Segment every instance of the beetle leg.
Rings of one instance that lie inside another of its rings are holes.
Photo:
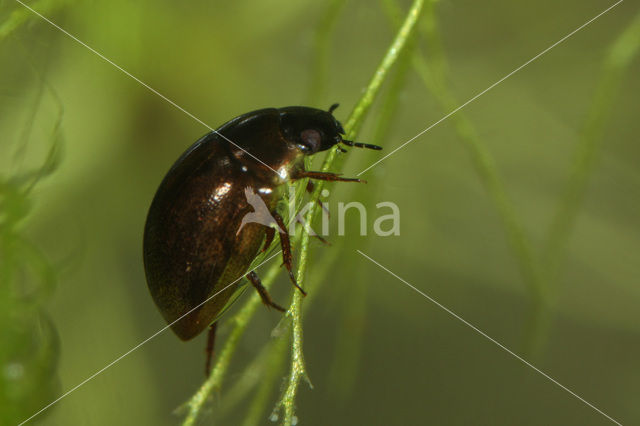
[[[307,171],[299,171],[295,177],[296,179],[303,178],[307,178],[320,180],[331,181],[354,182],[359,182],[366,183],[366,181],[356,178],[343,178],[339,174],[327,172]]]
[[[294,285],[302,294],[306,296],[306,293],[298,284],[292,270],[292,258],[290,241],[288,233],[286,231],[286,226],[282,218],[278,213],[274,212],[272,215],[283,232],[280,233],[280,237],[281,245],[283,256],[283,264],[287,269],[291,280]]]
[[[261,251],[264,252],[268,249],[272,242],[275,235],[275,228],[269,226],[266,230],[266,236],[264,245]]]
[[[318,199],[317,198],[316,202],[324,211],[327,215],[328,218],[330,215],[329,209]],[[314,184],[310,179],[307,183],[306,190],[308,193],[312,193],[314,189],[315,185]],[[330,246],[331,244],[325,239],[318,234],[314,233],[315,234],[311,235],[315,237],[324,244]],[[304,225],[304,224],[301,220],[300,223]]]
[[[331,243],[324,238],[320,235],[310,230],[310,236],[317,238],[320,242],[328,246],[331,246]],[[304,226],[305,223],[303,219],[301,218],[299,218],[297,219],[300,224]]]
[[[327,215],[328,218],[330,215],[329,209],[319,200],[321,199],[317,199],[316,202],[324,211]],[[314,184],[310,179],[307,183],[306,190],[308,193],[312,193],[314,189],[315,185]],[[328,242],[320,237],[318,237],[323,243],[328,244]]]
[[[322,243],[328,246],[331,246],[331,243],[325,239],[321,236],[317,234],[311,235],[316,238]]]
[[[257,274],[253,270],[246,275],[246,277],[251,283],[257,291],[261,298],[263,303],[268,306],[276,309],[282,312],[286,311],[284,308],[274,302],[266,289],[262,284]]]
[[[211,370],[211,363],[214,353],[214,348],[215,338],[217,326],[217,322],[214,322],[210,327],[208,334],[206,347],[205,351],[206,353],[205,372],[205,376],[209,377]]]

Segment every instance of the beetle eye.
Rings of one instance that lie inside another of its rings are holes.
[[[312,129],[308,129],[301,132],[300,136],[303,144],[303,149],[307,149],[313,153],[317,152],[321,145],[322,137],[319,131]]]

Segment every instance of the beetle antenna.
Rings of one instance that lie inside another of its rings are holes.
[[[369,144],[365,143],[355,142],[343,139],[342,142],[343,143],[349,146],[361,148],[364,148],[376,150],[382,150],[382,147],[377,145]]]
[[[339,103],[335,103],[331,105],[328,111],[329,113],[333,113],[333,111],[339,107]]]

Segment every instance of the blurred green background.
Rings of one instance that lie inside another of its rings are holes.
[[[368,185],[333,187],[328,202],[335,213],[338,203],[359,200],[369,206],[369,236],[360,237],[355,222],[342,238],[333,230],[329,249],[314,241],[309,274],[315,298],[305,317],[305,356],[313,390],[302,382],[297,405],[299,424],[409,425],[414,424],[606,424],[610,421],[355,252],[360,249],[623,424],[640,424],[640,173],[639,122],[640,61],[634,59],[638,38],[638,5],[628,0],[460,111],[466,121],[452,116],[367,173]],[[0,1],[0,137],[2,303],[3,423],[16,424],[165,326],[147,291],[141,257],[142,232],[148,206],[161,179],[175,159],[207,129],[12,0]],[[344,121],[395,35],[388,2],[358,0],[317,2],[303,1],[81,2],[52,0],[30,2],[43,14],[214,128],[241,113],[268,106],[305,105],[323,108],[340,101],[336,116]],[[441,118],[455,106],[465,102],[612,4],[605,1],[529,2],[450,0],[428,6],[414,46],[387,85],[358,139],[383,145],[386,154]],[[173,412],[202,384],[205,335],[185,344],[166,330],[39,416],[36,421],[49,425],[178,424],[182,417]],[[225,399],[272,334],[281,316],[261,308],[243,337],[224,385],[208,405],[201,424],[242,424],[253,390],[234,404]],[[394,201],[401,209],[401,236],[379,237],[372,233],[376,202]],[[59,166],[26,193],[28,173],[42,165],[55,141],[60,141]],[[342,171],[352,176],[381,157],[379,152],[352,150]],[[282,304],[288,300],[290,285],[282,275],[272,293]],[[265,425],[282,387],[277,379],[260,422]],[[15,240],[37,246],[38,256],[22,254]],[[418,70],[436,75],[430,92]],[[46,373],[21,376],[20,364]],[[222,322],[218,345],[229,331]],[[398,2],[405,12],[410,2]]]

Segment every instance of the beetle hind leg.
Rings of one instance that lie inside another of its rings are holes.
[[[286,311],[284,308],[274,302],[271,297],[266,288],[262,284],[257,274],[253,270],[245,276],[254,287],[257,291],[261,298],[263,303],[266,305],[282,312]]]
[[[217,321],[210,325],[207,339],[207,343],[205,351],[206,355],[205,368],[205,376],[209,377],[211,370],[211,362],[214,355],[214,348],[215,338],[217,327]]]
[[[267,227],[265,241],[262,249],[261,252],[265,253],[271,244],[275,235],[275,228],[271,227]]]

